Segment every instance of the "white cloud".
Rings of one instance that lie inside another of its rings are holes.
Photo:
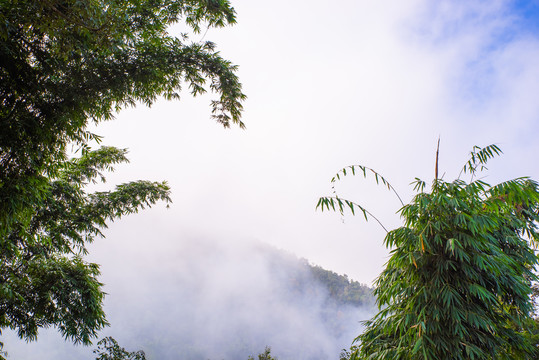
[[[100,131],[109,144],[120,144],[131,149],[131,164],[121,170],[135,178],[167,179],[173,187],[175,202],[170,210],[161,214],[172,233],[182,226],[214,237],[226,234],[270,242],[365,282],[371,282],[384,264],[383,233],[371,223],[363,224],[360,219],[347,219],[343,226],[338,217],[313,212],[317,198],[330,190],[329,180],[338,168],[353,163],[363,163],[379,170],[408,198],[411,194],[407,185],[416,175],[428,181],[432,178],[435,146],[438,135],[442,137],[441,166],[448,179],[457,174],[472,146],[499,143],[508,154],[493,171],[500,177],[538,174],[530,162],[539,152],[533,140],[537,133],[538,108],[534,96],[538,84],[537,39],[515,32],[515,19],[504,1],[382,2],[358,1],[278,1],[262,3],[235,1],[239,25],[225,30],[210,30],[204,39],[215,40],[224,55],[240,65],[240,75],[249,98],[245,104],[246,131],[224,130],[209,120],[208,97],[192,99],[186,94],[180,103],[160,103],[150,110],[139,108],[119,114],[119,120],[102,125]],[[399,204],[376,192],[370,197],[370,189],[358,199],[372,206],[394,226],[398,225],[393,215]],[[359,190],[368,185],[359,179],[354,182]]]

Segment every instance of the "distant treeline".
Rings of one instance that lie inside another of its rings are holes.
[[[318,295],[327,296],[327,300],[334,303],[334,305],[343,306],[349,305],[354,307],[369,308],[374,308],[375,300],[373,293],[373,289],[367,286],[349,278],[346,274],[342,275],[330,270],[327,270],[320,266],[311,264],[307,259],[300,259],[294,255],[267,245],[260,245],[259,250],[265,254],[271,264],[272,269],[277,273],[281,272],[282,281],[286,282],[287,288],[296,295],[300,294],[304,295],[309,293]],[[327,294],[320,294],[321,290],[327,292]]]
[[[374,299],[371,288],[354,280],[350,280],[347,275],[340,275],[332,271],[328,270],[316,265],[307,264],[313,277],[329,291],[330,298],[341,304],[347,304],[355,306],[372,306],[374,303]]]

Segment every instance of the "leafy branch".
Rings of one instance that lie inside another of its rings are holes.
[[[488,170],[486,166],[485,166],[489,159],[493,158],[502,154],[503,153],[499,147],[495,144],[491,144],[483,148],[475,145],[470,153],[470,158],[464,166],[459,174],[458,180],[462,174],[467,172],[471,174],[471,182],[477,171],[478,166],[479,167],[479,171]]]
[[[324,209],[336,211],[337,206],[340,213],[344,216],[344,209],[348,207],[354,216],[355,214],[354,208],[359,209],[362,213],[366,221],[368,221],[368,216],[369,216],[376,220],[378,223],[387,233],[388,231],[379,219],[370,212],[360,205],[352,201],[351,201],[337,197],[321,197],[318,202],[316,208],[318,209],[320,207],[323,213]]]
[[[366,178],[368,174],[372,174],[374,177],[377,184],[380,184],[380,182],[396,195],[400,202],[403,207],[404,204],[401,198],[393,186],[379,173],[371,168],[361,165],[352,165],[344,168],[338,171],[335,176],[331,180],[332,188],[332,192],[336,195],[335,185],[337,181],[341,180],[341,176],[342,177],[346,176],[351,173],[354,177],[357,171],[359,174],[363,174],[363,177]]]
[[[367,222],[369,216],[377,221],[380,226],[387,232],[389,231],[378,218],[362,206],[355,202],[346,199],[342,199],[338,196],[335,188],[337,181],[339,181],[350,174],[354,176],[357,174],[363,174],[364,179],[369,175],[373,176],[377,184],[381,184],[386,187],[396,195],[403,207],[404,204],[401,198],[393,186],[379,173],[371,168],[361,165],[351,165],[339,170],[331,180],[331,185],[333,196],[329,197],[321,197],[318,202],[316,208],[321,208],[322,212],[325,209],[334,211],[338,208],[341,215],[344,215],[344,210],[348,207],[354,216],[355,214],[355,208],[359,209]]]
[[[367,359],[423,359],[427,360],[488,359],[496,358],[525,359],[539,358],[537,344],[529,328],[535,326],[532,284],[539,280],[535,270],[539,262],[536,250],[539,240],[539,183],[527,177],[521,177],[492,186],[481,180],[474,180],[475,173],[486,169],[486,162],[503,152],[494,144],[483,148],[473,147],[470,158],[455,181],[448,182],[438,178],[438,154],[436,158],[435,178],[430,192],[425,192],[425,182],[417,178],[412,184],[418,193],[411,202],[400,209],[403,226],[388,232],[384,240],[385,245],[392,249],[384,270],[375,282],[375,291],[379,312],[373,319],[365,322],[366,330],[353,341],[355,346],[346,357],[352,360]],[[320,198],[316,208],[344,212],[347,208],[354,214],[359,209],[365,218],[373,217],[383,226],[378,219],[360,205],[352,201],[340,198],[335,192],[335,183],[351,173],[373,174],[377,182],[394,191],[393,187],[375,171],[362,166],[352,166],[339,171],[331,181],[334,196]],[[470,183],[459,179],[462,173],[471,173]]]

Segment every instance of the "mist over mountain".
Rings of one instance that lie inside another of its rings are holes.
[[[171,248],[134,253],[115,259],[113,250],[103,264],[103,278],[108,295],[104,306],[111,326],[102,332],[102,336],[113,336],[128,350],[145,350],[148,360],[195,360],[245,359],[249,356],[262,352],[265,346],[271,346],[272,354],[281,360],[294,359],[324,360],[337,359],[342,348],[348,348],[353,338],[361,332],[360,321],[371,317],[374,312],[374,301],[369,288],[345,277],[310,264],[304,260],[259,242],[237,241],[233,244],[203,239],[179,241]],[[94,359],[91,349],[65,343],[54,328],[42,332],[37,343],[26,344],[7,332],[3,338],[11,359],[33,359],[38,353],[40,359]],[[114,272],[106,270],[115,263]]]

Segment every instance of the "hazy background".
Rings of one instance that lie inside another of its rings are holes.
[[[160,102],[150,109],[141,106],[121,112],[116,120],[101,124],[95,131],[104,136],[104,143],[130,149],[131,164],[120,167],[108,183],[134,179],[168,180],[172,187],[174,204],[168,211],[162,206],[144,214],[144,226],[165,227],[168,237],[153,240],[170,243],[188,234],[223,240],[227,238],[257,239],[290,251],[323,266],[369,284],[380,272],[387,253],[381,244],[385,232],[373,222],[366,223],[360,218],[346,217],[344,225],[339,215],[315,212],[317,197],[331,193],[329,180],[342,166],[360,163],[374,168],[386,176],[406,202],[413,196],[409,184],[416,176],[428,181],[433,178],[436,141],[441,136],[440,171],[448,181],[456,178],[473,145],[498,144],[506,154],[491,165],[486,181],[493,182],[526,175],[538,178],[539,131],[539,54],[538,1],[315,1],[232,1],[238,13],[238,25],[226,29],[208,30],[203,39],[216,42],[224,57],[240,65],[239,72],[246,95],[244,119],[248,130],[224,129],[209,119],[209,96],[192,99],[187,93],[180,102]],[[396,212],[400,205],[393,195],[359,179],[351,180],[345,194],[372,210],[390,228],[400,225]],[[148,244],[145,238],[132,238],[131,246],[144,247]],[[121,231],[97,245],[104,246],[122,237]],[[117,226],[127,230],[137,225],[126,221]]]
[[[112,336],[129,351],[144,349],[148,360],[247,360],[248,356],[263,352],[266,346],[271,346],[273,355],[282,360],[314,360],[337,359],[341,349],[349,347],[351,342],[362,330],[360,320],[370,318],[375,312],[373,301],[368,297],[358,306],[342,303],[329,296],[329,290],[315,280],[316,276],[305,265],[305,261],[260,242],[230,240],[224,241],[190,237],[185,237],[176,241],[174,248],[156,243],[146,251],[129,247],[127,243],[116,242],[100,257],[108,294],[105,309],[112,327],[103,330],[100,336]],[[62,341],[56,330],[41,331],[39,342],[28,344],[16,340],[14,334],[9,332],[5,342],[10,359],[49,359],[54,360],[93,359],[92,348],[72,345]],[[165,235],[156,230],[153,235],[160,237]]]
[[[145,310],[176,303],[176,299],[167,299],[168,290],[176,286],[173,275],[205,254],[192,244],[209,242],[233,259],[241,244],[264,242],[369,285],[381,271],[388,254],[382,243],[385,232],[373,221],[314,211],[319,196],[331,194],[330,180],[338,169],[351,164],[363,164],[379,170],[394,186],[406,203],[413,194],[408,184],[417,176],[429,182],[433,177],[436,142],[440,135],[440,172],[447,181],[457,176],[473,145],[498,144],[506,154],[492,162],[485,180],[492,183],[524,175],[538,179],[539,131],[539,5],[538,1],[444,1],[276,0],[272,1],[232,0],[238,14],[237,26],[209,31],[192,37],[216,42],[224,57],[241,66],[238,72],[248,97],[243,118],[248,130],[224,129],[210,120],[209,95],[193,99],[186,93],[180,102],[159,102],[149,110],[141,106],[121,112],[114,121],[99,125],[95,131],[104,136],[104,144],[129,148],[131,164],[119,167],[109,178],[109,185],[134,179],[167,180],[173,189],[173,203],[168,211],[162,204],[112,225],[105,240],[98,240],[91,248],[91,260],[101,264],[107,293],[106,304],[112,326],[108,332],[127,345],[132,341],[121,336],[125,329],[124,317],[136,317]],[[357,177],[340,183],[342,194],[369,208],[389,229],[401,225],[395,213],[401,205],[391,193]],[[233,287],[235,271],[244,272],[240,258],[231,267],[216,273],[211,266],[204,278],[216,286],[209,293],[196,295],[196,302],[215,302],[227,312],[226,302],[218,303],[221,286]],[[156,311],[156,324],[164,313],[170,323],[201,322],[179,316],[189,311],[178,300],[177,307]],[[145,321],[128,324],[130,331],[146,333]],[[296,328],[298,342],[318,336]],[[122,301],[130,301],[125,313],[112,311]],[[258,283],[261,272],[253,271],[253,283]],[[228,329],[214,328],[219,337]],[[195,267],[202,277],[205,266]],[[278,325],[268,335],[280,332]]]

